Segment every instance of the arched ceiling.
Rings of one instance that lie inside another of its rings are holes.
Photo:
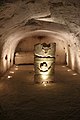
[[[10,36],[10,35],[14,30],[16,33],[15,29],[20,29],[20,27],[24,27],[24,30],[28,25],[27,30],[28,31],[32,26],[32,30],[33,29],[43,29],[45,24],[46,28],[48,27],[47,24],[47,22],[51,24],[50,27],[51,29],[51,25],[55,23],[56,23],[54,29],[55,30],[56,30],[55,27],[59,24],[65,27],[66,26],[68,31],[75,34],[78,38],[79,37],[80,29],[80,1],[78,0],[45,0],[16,0],[18,1],[12,0],[1,0],[0,5],[0,50],[1,48],[1,47],[5,42],[6,41],[4,37],[5,35]],[[43,21],[44,21],[43,24],[42,28],[40,27],[40,23],[35,22],[36,20]],[[39,26],[36,28],[37,24]],[[18,32],[20,31],[18,30],[17,30]],[[35,25],[35,28],[34,27]],[[52,29],[53,31],[53,28]]]
[[[16,0],[18,1],[13,0],[0,0],[3,1],[3,2],[0,2],[0,4],[0,36],[8,29],[14,26],[16,27],[17,26],[23,23],[25,23],[29,20],[33,18],[36,19],[44,20],[45,21],[49,21],[57,23],[63,24],[68,26],[70,30],[77,32],[78,32],[80,24],[80,19],[79,21],[80,15],[80,1],[78,0]],[[4,1],[7,2],[5,3],[4,2]],[[5,4],[2,4],[1,3],[3,3]]]
[[[1,0],[0,3],[0,56],[4,57],[4,54],[7,54],[11,49],[11,51],[13,54],[16,47],[20,40],[24,39],[25,37],[39,34],[43,35],[59,37],[59,39],[63,39],[64,40],[71,45],[75,44],[76,46],[76,47],[80,48],[79,44],[80,34],[80,1],[78,0],[38,0],[16,0],[18,1],[12,0]],[[12,51],[13,49],[13,53]]]

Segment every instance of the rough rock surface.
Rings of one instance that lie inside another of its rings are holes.
[[[58,29],[61,29],[61,33],[64,27],[66,27],[67,32],[64,33],[69,33],[69,36],[64,35],[68,40],[68,44],[71,45],[71,46],[73,50],[76,49],[72,52],[74,53],[75,51],[79,54],[77,51],[79,51],[80,47],[79,45],[80,41],[80,1],[78,0],[40,0],[2,0],[0,2],[0,46],[1,68],[4,72],[3,67],[5,63],[3,62],[6,55],[12,56],[12,60],[13,59],[13,55],[15,51],[15,49],[19,41],[25,37],[26,37],[27,32],[37,30],[43,30],[45,24],[45,31],[48,27],[48,30],[55,31],[53,28],[49,28],[49,22],[52,26],[55,22],[55,27],[56,25],[60,25],[63,27]],[[10,49],[12,54],[9,53]],[[13,42],[16,40],[18,42]],[[80,62],[78,66],[77,64],[78,67],[80,64]],[[10,66],[9,64],[8,69]],[[12,45],[13,43],[14,45],[14,46]],[[7,69],[6,67],[5,71]],[[63,31],[65,31],[64,29]],[[80,56],[76,56],[78,57]],[[79,61],[78,59],[77,61]],[[43,21],[45,22],[42,22]]]

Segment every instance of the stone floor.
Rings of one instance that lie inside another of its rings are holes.
[[[65,66],[59,66],[61,65],[56,66],[55,71],[55,82],[46,86],[45,86],[41,84],[34,84],[34,70],[32,65],[28,65],[24,66],[20,65],[22,66],[14,66],[1,78],[0,83],[0,120],[80,120],[80,75],[77,74],[69,69]]]

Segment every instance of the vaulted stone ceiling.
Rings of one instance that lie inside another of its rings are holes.
[[[1,1],[5,1],[0,7],[0,37],[7,29],[12,27],[23,23],[24,22],[28,22],[26,21],[33,18],[36,19],[40,19],[42,20],[54,22],[66,25],[68,25],[69,29],[76,32],[79,32],[80,26],[79,28],[80,24],[80,19],[79,21],[80,15],[80,1],[78,0],[73,0],[75,1],[71,0],[16,0],[18,1],[14,0],[3,0]]]
[[[62,36],[61,39],[63,39],[67,41],[69,45],[71,45],[76,46],[71,49],[74,49],[75,47],[75,51],[79,51],[80,47],[79,45],[80,43],[80,4],[80,0],[1,0],[0,3],[0,50],[1,62],[0,62],[3,69],[2,61],[4,61],[4,57],[10,50],[11,48],[12,57],[13,55],[16,47],[20,40],[30,35],[37,34],[38,31],[38,34],[45,34],[50,35],[49,33],[53,31],[53,32],[51,35],[54,34],[61,36]],[[79,64],[78,67],[80,64],[80,62]]]

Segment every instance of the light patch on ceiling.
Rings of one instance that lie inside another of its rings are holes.
[[[18,70],[18,68],[15,68],[15,70]]]
[[[45,18],[46,16],[50,16],[51,14],[49,10],[47,10],[47,11],[42,13],[36,14],[30,17],[36,19],[41,18]]]
[[[78,73],[73,73],[74,76],[78,75],[76,74]]]
[[[49,22],[54,22],[52,18],[37,18],[39,19],[35,19],[37,20]]]
[[[66,25],[64,20],[62,18],[50,17],[48,18],[45,17],[41,18],[36,18],[36,20],[38,20],[48,22],[52,22],[60,24]]]
[[[14,74],[14,71],[10,71],[11,74]]]
[[[8,76],[8,79],[12,78],[12,76]]]
[[[70,69],[67,70],[68,72],[72,70]]]

